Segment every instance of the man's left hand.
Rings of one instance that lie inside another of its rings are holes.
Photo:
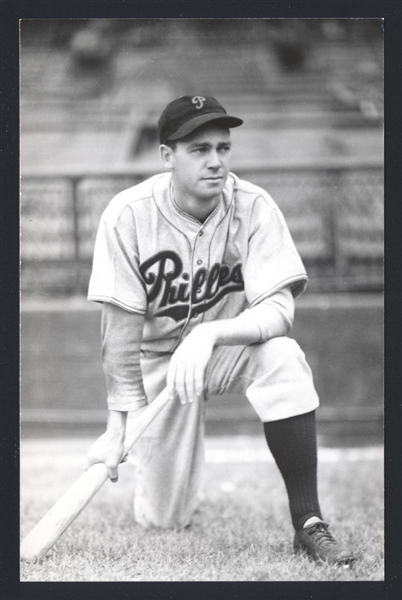
[[[211,323],[198,325],[184,340],[174,353],[171,360],[167,377],[167,385],[170,398],[174,398],[178,397],[182,404],[192,403],[198,398],[203,399],[205,383],[205,372],[212,354],[215,343],[214,327],[211,327]]]

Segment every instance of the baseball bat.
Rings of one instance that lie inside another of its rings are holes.
[[[28,561],[39,559],[50,549],[96,494],[108,478],[108,472],[104,463],[96,463],[87,469],[44,516],[23,540],[20,547],[20,559]],[[170,400],[166,387],[157,397],[140,415],[137,422],[129,434],[129,438],[125,443],[125,450],[124,455],[126,455],[134,444]]]

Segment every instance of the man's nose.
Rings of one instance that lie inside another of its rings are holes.
[[[208,162],[207,164],[208,168],[212,169],[216,169],[220,167],[222,163],[221,164],[221,159],[219,153],[216,151],[212,150],[209,154],[208,158]]]

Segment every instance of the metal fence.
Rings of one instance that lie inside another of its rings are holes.
[[[235,170],[238,175],[266,189],[273,197],[283,212],[296,245],[308,271],[311,291],[332,291],[381,290],[383,283],[383,170],[381,164],[332,163],[328,165],[282,165],[272,166],[254,164]],[[92,256],[96,232],[101,215],[107,204],[116,193],[143,180],[155,172],[149,170],[99,173],[64,173],[52,176],[30,173],[23,174],[21,186],[21,289],[23,294],[85,294],[90,276]]]

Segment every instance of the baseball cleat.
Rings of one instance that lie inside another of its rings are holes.
[[[305,552],[309,558],[318,562],[350,568],[356,559],[349,550],[343,547],[337,542],[328,529],[328,524],[323,522],[319,522],[304,528],[296,532],[294,540],[294,549],[295,553]]]

